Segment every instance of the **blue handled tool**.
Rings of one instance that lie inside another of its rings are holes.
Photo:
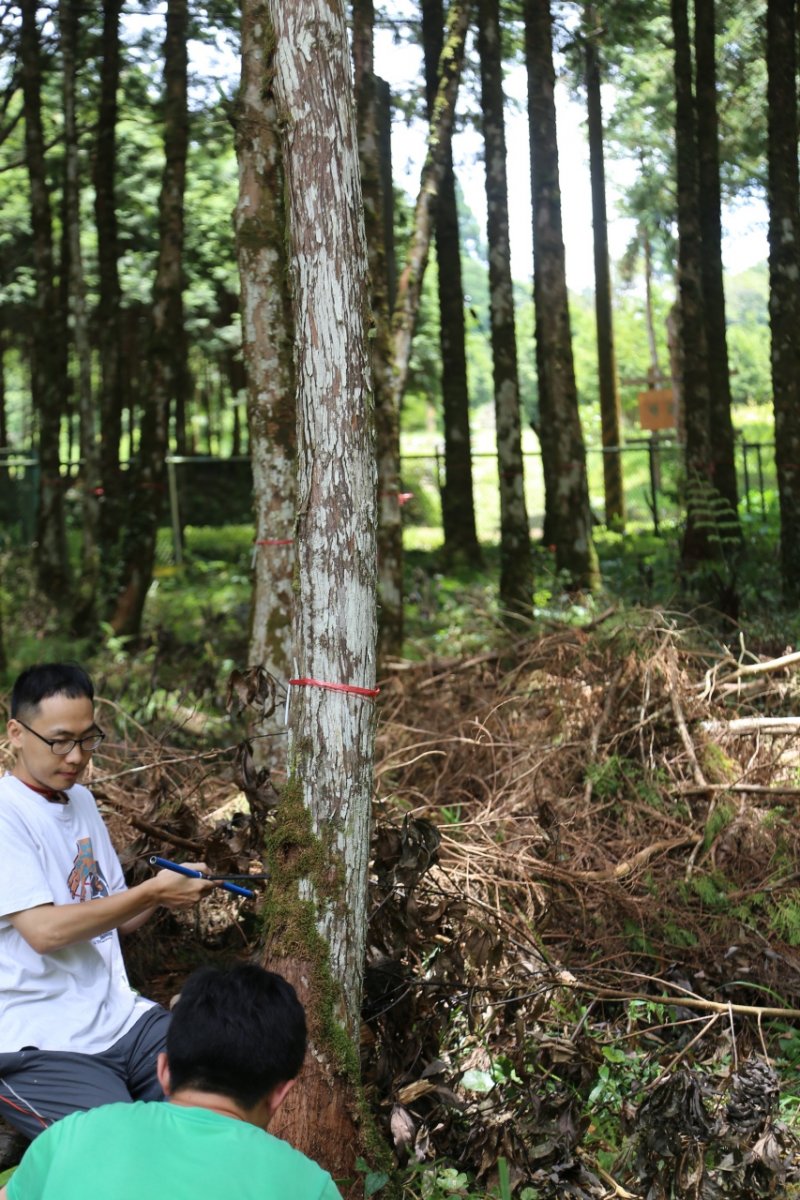
[[[191,877],[209,880],[214,877],[204,876],[203,873],[166,859],[154,855],[149,858],[150,865],[171,870],[176,873]],[[250,898],[256,896],[253,891],[228,882],[222,882],[219,886],[232,893]]]

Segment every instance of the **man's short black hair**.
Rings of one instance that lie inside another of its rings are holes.
[[[94,699],[94,689],[92,681],[88,674],[79,664],[72,662],[39,664],[26,668],[17,678],[12,688],[10,712],[12,718],[17,717],[20,712],[31,712],[37,709],[40,703],[51,696],[62,695],[71,698],[87,697],[90,701]]]
[[[172,1090],[194,1088],[227,1096],[248,1110],[281,1084],[298,1076],[306,1051],[306,1024],[304,1011],[292,985],[281,976],[254,964],[241,964],[226,970],[206,966],[194,972],[186,983],[173,1010],[165,1044]]]

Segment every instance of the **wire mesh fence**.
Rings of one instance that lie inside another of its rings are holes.
[[[627,522],[633,528],[650,528],[656,535],[682,518],[682,449],[672,437],[652,436],[629,440],[620,447],[587,449],[587,465],[591,506],[599,524],[604,522],[603,455],[618,454],[622,457]],[[252,523],[252,477],[249,459],[245,456],[223,458],[170,456],[167,460],[168,505],[164,507],[163,524],[171,529],[172,556],[180,562],[183,530],[188,526],[248,525]],[[39,484],[39,465],[35,455],[11,451],[0,451],[0,540],[7,545],[30,545],[35,537]],[[441,527],[440,495],[445,476],[444,449],[440,446],[429,453],[401,456],[402,488],[413,493],[413,501],[403,511],[408,524]],[[740,500],[744,511],[765,517],[777,484],[774,443],[738,439],[735,447]],[[487,542],[499,539],[500,519],[496,453],[473,453],[473,485],[479,537]],[[540,452],[527,452],[524,456],[527,507],[533,534],[540,532],[544,510],[544,484]],[[68,527],[78,530],[82,522],[81,500],[84,483],[78,466],[62,467]],[[123,467],[123,486],[128,467]]]

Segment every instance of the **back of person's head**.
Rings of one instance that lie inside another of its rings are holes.
[[[281,1084],[297,1077],[307,1049],[305,1013],[293,987],[281,976],[254,964],[241,964],[226,970],[205,966],[194,972],[185,984],[173,1011],[165,1043],[172,1093],[186,1087],[228,1096],[248,1110]]]
[[[91,679],[87,673],[79,664],[72,662],[39,664],[26,668],[17,678],[12,689],[10,711],[12,719],[22,714],[35,712],[42,701],[52,696],[62,695],[72,699],[84,697],[94,700],[94,689]]]

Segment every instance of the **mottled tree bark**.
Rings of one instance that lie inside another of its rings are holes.
[[[614,340],[612,295],[607,216],[600,64],[598,41],[600,35],[598,18],[593,6],[584,9],[585,73],[592,206],[598,372],[603,460],[606,526],[623,529],[625,521],[625,502],[621,450],[621,415]]]
[[[379,96],[379,80],[375,78],[373,53],[374,11],[373,0],[352,0],[353,48],[361,178],[370,271],[372,315],[371,349],[375,410],[378,481],[378,538],[379,656],[400,655],[403,644],[403,548],[400,503],[400,416],[392,384],[392,347],[390,327],[389,258],[387,247],[391,245],[391,195],[387,204]]]
[[[715,41],[715,0],[695,0],[695,62],[698,166],[698,204],[702,251],[701,265],[708,362],[712,476],[714,485],[729,507],[730,537],[738,526],[738,490],[735,463],[723,276],[721,202],[717,101]]]
[[[123,516],[122,480],[119,460],[124,396],[122,358],[121,288],[119,278],[119,252],[116,198],[118,88],[120,69],[120,42],[119,29],[122,0],[104,0],[101,42],[100,89],[93,171],[97,241],[98,299],[95,321],[99,351],[99,371],[98,404],[101,434],[99,456],[100,485],[102,489],[98,533],[101,569],[101,604],[105,615],[113,593],[113,580],[118,559]]]
[[[441,497],[445,555],[451,561],[480,562],[481,554],[476,531],[472,480],[471,441],[464,319],[464,302],[461,266],[459,224],[451,140],[443,150],[443,172],[434,214],[440,323],[441,379],[443,413],[445,480]],[[421,0],[423,44],[428,115],[431,120],[438,88],[440,62],[444,41],[444,16],[442,0]]]
[[[542,454],[550,458],[544,479],[552,491],[548,503],[548,530],[555,544],[557,568],[564,571],[575,588],[595,588],[599,582],[598,562],[593,543],[584,445],[579,413],[571,339],[562,226],[555,104],[555,77],[552,52],[552,26],[549,0],[525,0],[525,45],[527,66],[533,208],[534,294]]]
[[[64,325],[59,298],[53,247],[52,221],[45,158],[41,110],[42,80],[41,53],[36,0],[21,0],[20,58],[25,126],[25,151],[30,190],[31,220],[35,282],[35,317],[32,335],[32,359],[31,376],[33,401],[38,420],[40,475],[35,558],[38,589],[54,603],[63,604],[68,595],[70,579],[66,543],[63,483],[60,472],[60,425],[67,406],[67,380],[64,341]]]
[[[781,521],[781,569],[786,596],[795,600],[800,594],[800,354],[797,347],[800,324],[800,187],[797,155],[798,131],[796,35],[797,31],[797,0],[767,0],[769,250],[771,354],[775,423],[776,460]]]
[[[242,74],[236,122],[236,145],[239,168],[239,192],[235,215],[237,255],[240,276],[243,349],[247,381],[247,403],[254,496],[255,525],[254,570],[248,663],[262,666],[281,681],[291,674],[294,595],[292,584],[296,509],[296,410],[292,347],[292,325],[287,271],[285,185],[274,93],[274,33],[266,0],[245,0],[242,9]],[[285,738],[272,736],[261,746],[259,758],[274,767],[285,767]],[[257,731],[264,735],[278,733],[272,717]]]
[[[508,614],[531,614],[533,569],[524,483],[513,282],[511,276],[502,54],[499,0],[478,0],[478,40],[481,74],[481,103],[484,141],[492,355],[501,524],[500,555],[501,559],[500,602]]]
[[[78,414],[82,488],[81,493],[82,537],[80,575],[73,600],[72,627],[77,634],[86,635],[95,631],[99,574],[98,524],[99,518],[99,457],[92,389],[92,353],[88,318],[81,238],[80,198],[81,194],[76,106],[77,52],[79,25],[78,7],[74,0],[59,0],[59,27],[62,58],[62,88],[64,127],[65,220],[69,254],[68,304],[77,371],[76,393]]]
[[[149,381],[142,400],[141,436],[132,481],[133,500],[125,536],[121,585],[111,623],[117,634],[134,635],[139,632],[146,597],[153,577],[157,532],[165,498],[165,460],[167,451],[170,405],[186,381],[185,334],[183,324],[183,253],[185,176],[188,145],[187,76],[188,0],[168,0],[164,49],[164,132],[165,164],[159,200],[159,254],[153,293]]]
[[[296,648],[299,678],[364,690],[374,687],[376,644],[376,477],[367,339],[369,293],[356,129],[345,18],[341,0],[267,0],[275,34],[275,94],[283,142],[293,303],[298,421],[298,479]],[[366,893],[372,784],[373,702],[369,695],[314,685],[291,687],[289,758],[293,771],[268,842],[273,883],[265,913],[266,961],[289,974],[307,1003],[312,1047],[304,1072],[302,1094],[278,1128],[337,1176],[353,1176],[355,1156],[363,1150],[356,1112],[358,1088],[357,1038],[366,929]]]
[[[670,0],[674,38],[675,120],[678,231],[678,278],[680,311],[679,334],[681,347],[682,389],[685,434],[686,500],[686,527],[681,551],[685,566],[710,558],[714,552],[710,538],[709,506],[714,487],[710,419],[710,394],[704,299],[701,267],[703,250],[698,204],[698,173],[695,114],[692,84],[692,67],[687,8],[687,0]]]

